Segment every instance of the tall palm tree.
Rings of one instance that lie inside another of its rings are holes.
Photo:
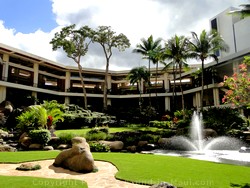
[[[201,92],[201,103],[200,110],[203,111],[203,107],[204,89],[204,62],[209,58],[211,58],[217,61],[218,61],[218,58],[215,52],[216,52],[220,50],[226,51],[228,47],[225,43],[222,37],[215,31],[206,32],[204,29],[200,34],[199,37],[195,32],[191,32],[192,36],[192,38],[189,42],[189,48],[191,56],[194,58],[201,60],[201,83],[202,87]]]
[[[249,17],[250,17],[250,4],[243,4],[239,6],[244,7],[241,9],[234,10],[229,12],[229,14],[240,14],[242,18]]]
[[[132,85],[137,84],[137,88],[139,92],[140,96],[139,101],[139,106],[141,112],[142,102],[142,96],[141,98],[142,90],[142,83],[143,81],[147,83],[149,82],[149,73],[146,67],[144,66],[140,66],[142,67],[138,67],[131,69],[131,70],[128,75],[127,78],[127,79],[131,81],[130,82]]]
[[[180,80],[180,86],[182,97],[182,110],[184,114],[185,107],[184,102],[184,98],[181,79],[182,76],[183,66],[187,66],[186,62],[185,64],[186,59],[190,57],[190,55],[188,47],[188,40],[187,38],[183,36],[179,36],[175,35],[175,36],[168,40],[165,44],[165,50],[163,54],[163,58],[166,59],[171,60],[170,64],[167,64],[167,67],[168,66],[172,64],[173,68],[174,80],[173,97],[173,99],[175,94],[176,80],[176,75],[177,69],[178,69]]]
[[[141,40],[141,44],[137,44],[136,47],[137,48],[133,50],[133,52],[142,54],[143,58],[142,56],[143,59],[148,59],[148,68],[149,74],[150,76],[150,66],[152,59],[152,54],[159,48],[161,41],[161,39],[159,38],[154,41],[152,34],[148,39],[142,38]],[[149,94],[149,103],[151,107],[151,91]],[[150,77],[149,76],[149,81],[150,81]]]

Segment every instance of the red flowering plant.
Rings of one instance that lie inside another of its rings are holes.
[[[246,66],[250,65],[250,56],[246,56],[244,60],[239,66],[239,71],[234,70],[234,74],[230,77],[225,75],[224,77],[224,81],[221,86],[224,86],[229,89],[225,92],[224,98],[223,96],[222,102],[226,104],[232,104],[233,107],[244,107],[244,106],[249,109],[250,109],[250,72],[248,72],[248,67]]]

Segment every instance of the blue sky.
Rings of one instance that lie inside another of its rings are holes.
[[[55,16],[52,11],[52,2],[49,0],[3,0],[1,1],[0,10],[0,19],[5,21],[4,22],[5,27],[10,28],[15,28],[16,31],[24,33],[29,33],[34,32],[39,29],[43,30],[43,31],[47,32],[51,30],[56,27]]]
[[[22,50],[65,65],[74,65],[74,62],[68,58],[62,50],[53,51],[50,43],[56,32],[60,31],[62,27],[75,23],[78,27],[86,25],[94,29],[99,26],[111,26],[112,30],[118,34],[123,33],[130,41],[131,47],[123,52],[114,51],[110,64],[110,70],[117,70],[130,69],[139,66],[148,65],[148,62],[142,58],[140,54],[132,53],[137,44],[140,43],[142,38],[146,39],[152,34],[154,39],[161,38],[165,41],[176,35],[174,34],[190,37],[191,31],[195,31],[198,35],[203,29],[210,30],[210,19],[232,6],[237,7],[241,4],[250,3],[250,0],[0,0],[0,43]],[[92,68],[105,69],[105,60],[102,48],[92,43],[88,52],[82,59],[82,63],[83,67]]]

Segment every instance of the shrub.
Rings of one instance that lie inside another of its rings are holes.
[[[204,127],[207,128],[211,128],[215,130],[218,134],[223,135],[228,131],[232,129],[242,129],[240,128],[244,125],[244,121],[241,116],[238,110],[237,109],[227,108],[219,108],[213,107],[215,108],[208,108],[208,109],[203,111],[203,115]]]
[[[49,142],[51,138],[51,134],[50,134],[49,130],[43,129],[39,130],[31,130],[29,133],[29,135],[32,140],[32,142],[40,144],[45,145]]]
[[[170,122],[172,121],[161,121],[153,120],[155,121],[150,121],[149,123],[150,127],[165,128],[170,128],[172,123]]]
[[[60,139],[60,143],[65,144],[70,144],[68,145],[73,144],[71,142],[72,138],[76,137],[77,136],[82,136],[80,135],[79,135],[71,133],[61,133],[63,134],[59,134],[58,136]]]
[[[90,141],[94,141],[105,140],[107,136],[107,134],[103,132],[99,131],[94,133],[90,131],[88,133],[87,131],[86,137],[85,135],[86,140]]]
[[[159,135],[149,134],[143,134],[140,136],[140,140],[143,141],[148,141],[150,143],[157,143],[160,137]]]
[[[104,144],[96,142],[90,142],[89,144],[91,152],[110,152],[110,147]]]

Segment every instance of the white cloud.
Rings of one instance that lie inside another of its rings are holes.
[[[222,1],[214,0],[207,0],[203,1],[197,0],[192,0],[188,1],[184,0],[169,1],[163,0],[52,0],[52,8],[58,27],[49,32],[38,30],[34,33],[24,34],[17,31],[13,28],[5,28],[4,22],[0,20],[0,42],[55,61],[65,64],[73,64],[74,62],[68,59],[62,51],[53,52],[49,43],[53,37],[55,32],[60,30],[61,27],[72,24],[83,25],[87,25],[93,28],[102,25],[110,26],[117,34],[122,33],[127,36],[131,43],[131,47],[124,52],[118,52],[117,49],[111,58],[110,69],[114,70],[121,69],[126,69],[141,65],[147,65],[147,61],[142,61],[140,55],[132,53],[132,49],[139,43],[141,38],[147,38],[152,34],[155,39],[159,37],[167,40],[175,34],[182,35],[189,35],[191,31],[199,32],[203,29],[209,29],[209,19],[213,17],[230,6],[236,6],[240,3],[236,0],[226,0]],[[84,67],[101,68],[105,68],[105,58],[102,49],[96,45],[92,45],[87,55],[81,59]],[[243,0],[240,4],[244,3]]]

